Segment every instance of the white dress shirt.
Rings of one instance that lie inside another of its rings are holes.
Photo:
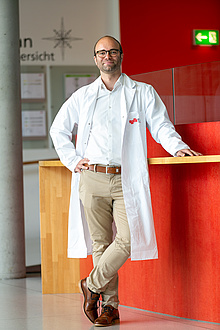
[[[115,84],[113,90],[109,91],[104,84],[100,78],[100,82],[97,99],[90,132],[89,139],[85,154],[85,158],[87,158],[90,160],[89,164],[117,165],[121,165],[121,97],[123,81],[123,76],[121,75]]]

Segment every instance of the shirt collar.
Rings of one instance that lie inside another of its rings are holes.
[[[121,74],[117,81],[116,82],[113,89],[114,90],[120,86],[123,86],[124,80],[124,78],[122,74]],[[102,80],[100,76],[100,90],[107,90],[105,85]]]

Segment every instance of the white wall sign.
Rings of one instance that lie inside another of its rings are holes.
[[[44,100],[45,98],[45,77],[44,73],[21,73],[21,96],[22,100],[28,100],[33,99]]]
[[[68,99],[72,94],[75,91],[81,87],[91,83],[92,82],[97,78],[97,75],[95,74],[65,74],[65,99]]]
[[[47,135],[46,130],[46,111],[44,110],[39,110],[41,111],[35,110],[31,110],[33,111],[22,111],[22,136],[25,137],[44,137]]]

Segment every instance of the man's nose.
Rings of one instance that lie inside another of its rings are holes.
[[[106,52],[106,57],[107,59],[111,57],[110,53],[108,52]]]

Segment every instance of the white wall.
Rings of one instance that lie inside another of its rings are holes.
[[[26,38],[31,38],[33,42],[32,48],[27,42],[26,48],[22,42],[21,54],[40,54],[45,51],[49,54],[54,53],[55,62],[51,60],[39,61],[26,60],[21,63],[26,65],[31,64],[50,64],[63,65],[89,65],[93,64],[93,44],[102,36],[108,34],[112,35],[119,39],[120,35],[119,28],[119,5],[118,0],[29,0],[20,0],[20,36],[22,41]],[[61,26],[61,20],[63,17],[65,32],[70,31],[67,37],[76,38],[82,38],[82,40],[70,41],[69,39],[70,49],[67,45],[64,50],[65,55],[65,59],[62,59],[60,44],[55,48],[57,42],[49,40],[42,40],[46,37],[53,37],[56,35],[55,30],[59,33]]]
[[[23,54],[21,60],[21,65],[42,65],[47,67],[47,72],[49,72],[49,67],[56,65],[70,65],[75,66],[90,65],[94,65],[93,56],[93,47],[95,42],[102,36],[108,34],[120,39],[119,16],[119,5],[118,0],[19,0],[20,12],[20,34],[21,44],[20,53]],[[26,265],[29,266],[40,264],[40,227],[39,204],[38,165],[24,165],[24,172],[25,234],[26,242]],[[27,149],[23,150],[23,161],[45,159],[51,159],[56,157],[55,151],[51,148],[49,149]],[[61,39],[56,48],[56,41],[46,40],[42,38],[49,37],[54,37],[56,33],[60,34],[62,18],[64,23],[64,33],[69,32],[67,36],[71,38],[82,38],[82,40],[67,40],[71,48],[68,47],[67,43],[64,43],[64,57],[62,57]],[[50,118],[50,82],[47,82],[47,90],[48,118]],[[25,46],[24,39],[29,38]]]

